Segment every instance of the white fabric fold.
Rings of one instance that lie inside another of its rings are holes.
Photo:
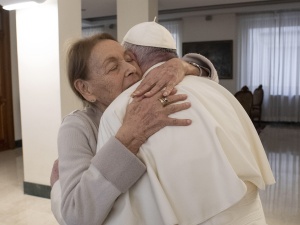
[[[249,181],[259,188],[264,189],[266,184],[274,184],[274,179],[266,156],[256,131],[244,110],[231,93],[221,86],[210,80],[193,76],[187,76],[177,87],[178,93],[188,94],[188,99],[192,104],[192,108],[173,114],[172,117],[179,118],[188,118],[192,120],[192,124],[187,127],[166,127],[152,136],[148,140],[140,149],[138,156],[147,166],[147,173],[127,192],[122,195],[116,202],[105,224],[117,224],[121,221],[129,221],[121,224],[165,224],[170,225],[179,224],[183,225],[200,224],[237,203],[245,194],[247,190],[244,181]],[[106,142],[110,136],[115,135],[122,123],[125,113],[127,104],[131,101],[130,95],[139,83],[122,93],[108,108],[101,119],[99,130],[99,144]]]

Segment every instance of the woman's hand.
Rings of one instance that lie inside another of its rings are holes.
[[[186,126],[191,124],[191,120],[187,119],[179,119],[167,117],[171,114],[190,108],[191,104],[189,102],[179,103],[178,102],[186,100],[187,96],[183,94],[175,94],[176,91],[173,91],[167,98],[169,103],[164,107],[159,100],[162,96],[161,92],[157,93],[151,97],[147,98],[142,97],[134,98],[133,102],[128,105],[126,113],[123,124],[117,133],[116,138],[128,148],[132,153],[136,154],[139,150],[140,146],[152,135],[161,129],[166,126]]]
[[[159,91],[164,89],[163,96],[168,96],[176,85],[183,80],[184,76],[190,74],[194,74],[198,75],[200,70],[186,62],[178,58],[174,58],[169,60],[165,63],[159,66],[154,69],[143,79],[141,83],[137,88],[132,95],[134,97],[143,95],[147,97],[151,97]]]

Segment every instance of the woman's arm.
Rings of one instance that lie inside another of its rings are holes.
[[[107,174],[109,171],[113,173],[115,177],[121,176],[128,181],[130,180],[134,183],[145,171],[145,166],[135,157],[115,138],[111,138],[107,144],[101,149],[101,152],[94,156],[93,150],[87,148],[86,151],[80,151],[76,154],[72,150],[71,154],[81,158],[79,164],[70,165],[70,171],[66,170],[60,178],[62,180],[67,182],[66,186],[75,185],[76,187],[72,193],[66,194],[73,199],[79,198],[75,195],[86,195],[90,196],[94,191],[94,197],[87,202],[87,199],[79,199],[69,206],[65,206],[65,208],[71,208],[68,214],[76,213],[75,220],[80,215],[87,215],[92,214],[96,216],[105,218],[108,211],[110,211],[112,204],[121,193],[118,189],[116,192],[116,187],[121,187],[125,185],[121,182],[114,185],[110,180],[117,180],[108,175],[109,180],[101,173]],[[66,224],[62,216],[61,208],[62,200],[62,190],[60,182],[57,180],[59,175],[57,171],[58,161],[55,162],[53,166],[51,187],[52,185],[51,196],[51,208],[54,215],[59,224],[64,225]],[[66,137],[79,146],[79,150],[81,145],[80,140],[84,139],[89,137],[84,132],[72,131],[71,129],[68,131],[61,131],[60,134],[64,136],[68,133]],[[72,121],[74,118],[67,118],[68,122],[63,122],[66,123],[71,122],[73,124],[82,123],[75,118],[76,121]],[[90,208],[91,205],[95,205],[94,201],[98,201],[103,206],[101,207]],[[87,220],[81,217],[78,221],[74,222],[67,220],[69,224],[81,224],[80,220]],[[128,170],[133,171],[133,173],[123,173],[125,172],[121,169],[126,166]],[[100,168],[97,172],[94,168],[99,164],[102,165],[102,172]],[[103,166],[103,162],[109,162],[112,166]],[[63,158],[62,160],[62,164],[68,164]],[[90,126],[85,126],[88,131]],[[80,177],[79,183],[76,177]],[[88,222],[93,218],[87,218]],[[65,172],[67,178],[63,177]],[[67,123],[62,126],[68,126]],[[99,212],[94,212],[99,209]],[[68,180],[71,176],[73,178]],[[67,141],[66,138],[63,142]]]
[[[132,154],[115,138],[110,139],[97,154],[95,153],[96,147],[96,138],[97,132],[94,132],[92,126],[84,120],[76,116],[69,116],[64,121],[60,129],[58,141],[59,161],[59,171],[62,194],[61,211],[62,216],[68,225],[77,224],[101,224],[99,221],[103,222],[117,197],[121,194],[121,189],[126,184],[111,181],[117,176],[122,176],[127,180],[134,182],[145,172],[145,166]],[[121,171],[125,166],[133,173],[126,173],[126,171]],[[109,170],[114,176],[109,177]]]
[[[194,53],[190,53],[185,55],[182,59],[176,58],[170,59],[165,63],[151,71],[151,76],[146,76],[141,83],[133,93],[133,97],[145,95],[143,96],[149,97],[155,94],[159,91],[165,88],[163,95],[168,96],[175,86],[187,75],[194,75],[203,77],[207,77],[207,78],[217,82],[219,81],[217,72],[215,68],[211,62],[205,57],[199,54]]]

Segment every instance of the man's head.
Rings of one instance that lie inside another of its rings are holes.
[[[176,48],[176,44],[170,32],[164,27],[155,22],[145,22],[136,25],[129,30],[126,34],[124,38],[122,43],[125,49],[132,51],[134,54],[138,63],[142,70],[144,72],[153,65],[159,62],[166,61],[172,58],[177,57]]]

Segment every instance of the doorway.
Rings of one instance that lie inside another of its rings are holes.
[[[15,144],[14,139],[13,111],[12,102],[12,91],[11,70],[10,47],[10,41],[9,18],[9,12],[2,9],[2,6],[0,6],[0,151],[9,149],[13,149]]]

